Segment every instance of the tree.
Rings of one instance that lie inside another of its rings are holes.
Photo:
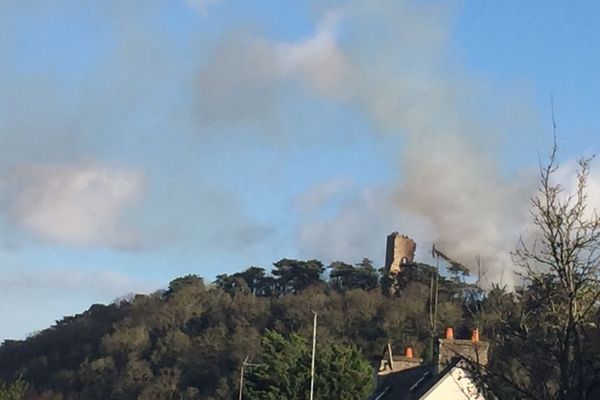
[[[356,289],[371,290],[378,287],[378,279],[379,279],[377,271],[373,266],[371,260],[365,258],[355,266],[338,261],[331,263],[331,271],[330,275],[333,287],[340,290]]]
[[[513,386],[515,397],[546,399],[582,399],[596,398],[600,374],[597,342],[593,339],[599,335],[596,317],[600,295],[600,219],[595,210],[590,210],[588,204],[588,178],[591,158],[583,158],[578,161],[576,188],[572,194],[568,194],[560,184],[556,182],[557,162],[557,147],[555,143],[547,166],[540,167],[540,185],[538,193],[531,200],[532,221],[535,228],[535,237],[531,241],[522,237],[514,254],[515,263],[522,268],[524,286],[516,291],[517,304],[501,317],[506,329],[499,351],[505,353],[504,370],[497,374],[491,373],[490,379],[501,377],[495,383],[499,386]],[[516,361],[509,366],[505,363],[512,358]]]
[[[222,274],[216,276],[215,285],[221,289],[231,294],[238,292],[248,291],[257,296],[271,296],[275,289],[275,279],[270,276],[266,276],[264,268],[252,266],[246,269],[245,271],[236,273],[232,275]]]
[[[294,334],[286,338],[274,331],[268,331],[263,338],[263,345],[264,351],[259,365],[249,371],[247,381],[247,398],[255,400],[308,399],[310,390],[310,377],[311,349],[306,339]],[[364,400],[372,392],[372,370],[370,365],[355,347],[348,347],[336,344],[317,345],[315,384],[315,397],[326,399]]]
[[[10,384],[5,383],[0,381],[0,400],[24,400],[27,389],[27,384],[21,379],[19,379],[14,382]]]
[[[354,269],[352,265],[339,261],[333,261],[329,267],[331,269],[330,276],[330,285],[334,288],[338,290],[344,290],[348,289],[352,287],[352,280],[351,280]]]
[[[307,342],[300,336],[293,334],[286,338],[274,331],[267,331],[263,338],[263,355],[261,359],[262,365],[251,370],[248,375],[247,386],[248,399],[261,400],[298,399],[304,398],[309,389],[310,369],[310,355]]]
[[[295,293],[310,286],[321,282],[321,275],[324,270],[323,264],[317,260],[313,260],[303,261],[291,259],[283,259],[274,263],[275,268],[272,274],[278,277],[278,283],[282,294]]]
[[[169,288],[167,292],[168,295],[178,292],[187,287],[194,286],[203,289],[204,287],[204,282],[202,278],[196,275],[192,274],[187,275],[173,280],[169,283]]]
[[[316,364],[315,397],[322,399],[333,399],[364,400],[370,395],[373,389],[372,368],[370,364],[366,361],[356,347],[333,344],[319,351]]]
[[[265,287],[265,272],[264,268],[252,266],[240,273],[234,274],[241,277],[246,283],[253,294],[258,295],[266,295],[270,293],[267,287]]]
[[[237,274],[230,275],[226,274],[221,274],[216,276],[215,282],[216,287],[232,295],[238,292],[250,292],[250,289],[244,279]]]

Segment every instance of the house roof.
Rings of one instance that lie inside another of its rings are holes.
[[[422,363],[423,359],[418,357],[408,357],[402,354],[393,354],[393,361],[402,361],[416,363]],[[382,359],[389,360],[389,349],[390,348],[386,347],[381,357]]]
[[[457,365],[461,359],[457,358],[449,364],[437,375],[434,372],[434,367],[430,365],[421,366],[407,369],[396,373],[391,374],[385,378],[380,386],[380,388],[372,398],[372,400],[414,400],[418,399],[435,385]]]

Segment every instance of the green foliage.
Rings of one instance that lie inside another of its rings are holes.
[[[451,258],[441,251],[434,246],[432,250],[433,255],[442,259],[448,264],[446,268],[450,274],[452,280],[459,281],[466,277],[470,275],[469,270],[466,266],[459,262]]]
[[[177,292],[182,290],[187,287],[191,287],[204,288],[204,283],[202,278],[196,275],[191,274],[183,277],[177,278],[169,283],[169,288],[168,292],[169,294]]]
[[[282,259],[274,264],[273,275],[279,277],[278,284],[281,294],[296,293],[313,285],[321,282],[321,275],[324,271],[323,264],[317,260],[302,261],[290,259]]]
[[[306,340],[294,334],[287,339],[274,331],[267,331],[263,339],[263,356],[260,358],[262,365],[252,368],[248,376],[248,394],[247,398],[259,400],[270,400],[298,398],[297,399],[305,398],[309,389],[310,371],[310,351]]]
[[[274,331],[267,331],[263,339],[263,354],[260,360],[261,364],[252,368],[248,374],[246,398],[255,400],[308,399],[310,391],[311,348],[307,340],[293,333],[288,339]],[[324,343],[317,346],[315,372],[315,398],[334,399],[361,400],[366,399],[372,390],[372,370],[370,365],[355,347]]]
[[[316,359],[315,397],[323,399],[333,399],[364,400],[370,395],[373,389],[373,371],[371,365],[354,346],[343,346],[335,344],[318,347]]]
[[[20,374],[39,395],[31,399],[67,399],[71,400],[104,399],[205,399],[220,400],[236,398],[239,385],[239,371],[246,356],[258,360],[270,351],[262,337],[280,332],[283,342],[272,339],[271,347],[286,346],[291,339],[296,342],[284,352],[286,357],[297,357],[295,365],[306,365],[306,338],[311,338],[313,310],[319,311],[319,343],[317,367],[323,373],[317,375],[316,388],[320,398],[353,398],[355,392],[361,395],[370,388],[371,371],[367,380],[358,379],[367,369],[361,354],[369,361],[377,360],[388,340],[400,348],[410,343],[421,356],[431,344],[432,333],[428,323],[428,283],[435,269],[418,263],[406,271],[407,277],[396,297],[386,296],[378,284],[379,276],[368,259],[354,266],[341,263],[332,265],[331,280],[325,281],[323,264],[315,260],[304,261],[284,259],[277,262],[272,276],[259,267],[251,267],[239,273],[219,276],[213,285],[207,285],[199,276],[191,275],[173,280],[166,291],[128,297],[108,306],[94,305],[84,313],[58,321],[55,325],[23,341],[7,341],[0,348],[0,379],[13,382]],[[440,277],[440,331],[444,324],[464,325],[462,298],[457,291],[458,285]],[[339,390],[337,384],[319,381],[339,370],[356,370],[363,372],[335,378],[349,391],[341,397],[325,390]],[[293,371],[300,381],[289,384],[294,388],[305,387],[307,370],[304,366],[302,371]]]
[[[331,279],[331,283],[333,287],[339,290],[357,289],[370,290],[376,289],[378,285],[379,276],[371,261],[365,258],[362,262],[354,266],[338,261],[332,263],[330,267],[331,271],[330,275]]]
[[[27,384],[23,380],[19,378],[15,382],[8,384],[0,381],[0,400],[21,400],[25,399],[25,395],[27,390]]]

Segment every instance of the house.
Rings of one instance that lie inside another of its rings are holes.
[[[447,328],[445,337],[438,339],[437,347],[433,361],[429,363],[423,363],[422,359],[414,357],[412,348],[407,347],[403,356],[393,356],[391,345],[388,345],[381,359],[378,374],[378,387],[371,400],[486,400],[477,385],[468,365],[478,365],[485,366],[488,361],[489,343],[480,341],[478,331],[474,330],[470,339],[454,339],[453,328]]]

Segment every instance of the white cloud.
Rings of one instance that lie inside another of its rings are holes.
[[[122,220],[125,212],[139,197],[143,188],[144,178],[142,172],[92,164],[45,164],[24,166],[14,170],[4,178],[2,182],[4,209],[8,214],[10,221],[39,238],[54,243],[85,246],[105,246],[129,248],[139,244],[136,232],[125,226]]]
[[[306,87],[319,93],[337,97],[343,92],[345,79],[350,71],[342,51],[337,44],[337,15],[331,12],[321,22],[313,35],[295,42],[276,42],[246,34],[229,37],[219,46],[210,61],[201,68],[199,75],[199,90],[200,114],[205,122],[229,125],[258,126],[261,132],[273,132],[282,97],[288,92],[287,84],[298,81],[302,82]]]
[[[280,74],[285,77],[300,78],[317,90],[326,94],[331,95],[342,89],[341,85],[349,72],[349,67],[344,55],[337,42],[337,26],[340,14],[331,12],[320,23],[314,35],[302,41],[289,43],[280,43],[275,46],[276,61]]]
[[[588,202],[589,206],[588,211],[593,212],[595,211],[600,213],[600,168],[597,164],[593,164],[590,174],[588,184]]]
[[[563,196],[565,198],[576,193],[577,189],[577,177],[579,166],[577,160],[570,160],[560,164],[554,175],[552,183],[556,183],[560,184],[563,190]],[[597,160],[592,159],[590,165],[590,169],[587,182],[588,205],[589,205],[587,212],[592,213],[595,209],[600,210],[600,167]]]

